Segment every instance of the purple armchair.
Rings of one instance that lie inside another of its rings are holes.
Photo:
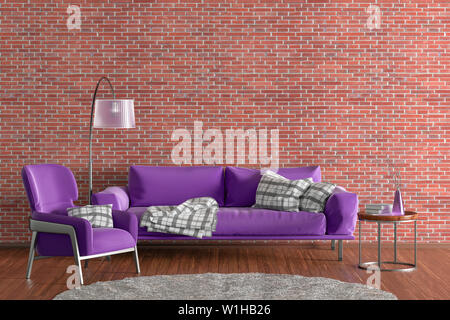
[[[41,258],[59,256],[74,256],[79,273],[80,283],[83,284],[81,261],[94,258],[129,252],[133,252],[137,273],[140,273],[138,256],[136,244],[137,240],[137,220],[135,216],[121,213],[123,212],[113,209],[113,228],[92,228],[90,222],[84,219],[67,215],[67,208],[74,207],[73,201],[77,200],[78,196],[77,184],[72,172],[64,166],[53,164],[26,165],[22,170],[22,178],[31,208],[30,228],[32,232],[32,236],[26,278],[30,278],[33,260]],[[34,256],[36,251],[39,256]]]

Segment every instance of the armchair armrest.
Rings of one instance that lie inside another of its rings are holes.
[[[81,256],[89,255],[93,248],[93,234],[92,227],[89,221],[82,218],[62,215],[49,213],[45,213],[34,211],[33,210],[31,218],[34,220],[57,224],[61,224],[70,226],[74,228],[77,239],[78,248]]]
[[[120,210],[124,211],[128,209],[130,201],[128,193],[127,187],[113,186],[114,187],[109,187],[102,191],[97,193],[92,194],[91,203],[97,205],[112,204],[112,210]]]
[[[137,241],[138,229],[138,223],[136,215],[116,210],[113,210],[112,213],[113,220],[113,224],[114,228],[118,228],[127,231],[132,235],[135,240],[136,241]]]
[[[326,204],[324,212],[327,220],[327,228],[326,233],[330,235],[352,235],[356,225],[358,206],[358,198],[356,194],[347,192],[342,192],[331,195]]]

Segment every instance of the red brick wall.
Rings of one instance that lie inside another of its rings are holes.
[[[0,71],[1,117],[0,242],[28,242],[28,207],[20,176],[22,165],[38,163],[59,163],[71,168],[78,182],[81,200],[87,199],[88,128],[91,97],[97,80],[105,74],[112,80],[118,98],[135,98],[137,128],[123,131],[96,130],[94,145],[94,192],[109,185],[126,184],[129,164],[171,165],[171,151],[176,142],[169,140],[175,127],[192,130],[194,121],[203,121],[205,128],[280,129],[280,166],[321,165],[324,180],[336,182],[359,195],[361,206],[371,201],[389,202],[393,201],[394,187],[387,174],[387,161],[392,158],[406,181],[403,190],[405,207],[422,213],[418,228],[420,242],[450,242],[449,134],[450,78],[449,26],[450,6],[448,1],[353,0],[343,1],[94,1],[89,0],[53,1],[0,0]],[[79,5],[81,12],[81,29],[67,30],[68,5]],[[373,3],[381,8],[381,28],[369,30],[367,9]],[[365,225],[366,241],[375,239],[375,226]],[[399,228],[403,239],[412,239],[407,228]],[[103,86],[98,97],[109,97],[108,87]]]

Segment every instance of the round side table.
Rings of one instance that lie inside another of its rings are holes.
[[[416,269],[417,259],[417,223],[418,213],[410,211],[405,211],[405,214],[398,216],[382,214],[377,215],[371,214],[367,214],[363,211],[358,213],[359,229],[359,259],[358,268],[367,269],[372,265],[377,265],[380,269],[380,271],[411,271]],[[370,221],[378,223],[378,260],[374,262],[361,262],[361,221]],[[408,263],[397,261],[397,223],[414,222],[414,263]],[[384,223],[390,223],[394,225],[394,261],[381,261],[381,225]],[[405,268],[381,268],[382,263],[397,266],[402,266]]]

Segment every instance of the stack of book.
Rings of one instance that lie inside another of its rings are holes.
[[[392,211],[392,204],[366,204],[365,209],[366,214],[390,214]]]

